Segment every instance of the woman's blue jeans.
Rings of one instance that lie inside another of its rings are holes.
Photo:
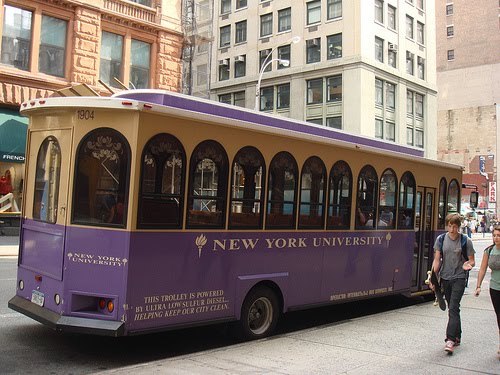
[[[465,279],[459,278],[461,279],[447,280],[442,280],[445,298],[448,305],[448,314],[449,318],[446,333],[446,340],[451,340],[456,343],[460,342],[462,330],[461,331],[460,303],[465,290]]]

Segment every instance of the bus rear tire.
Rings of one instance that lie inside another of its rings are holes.
[[[239,323],[239,331],[242,338],[248,340],[253,340],[263,338],[271,335],[276,327],[279,317],[279,304],[276,295],[271,289],[264,287],[257,287],[248,294],[242,306],[241,317]]]

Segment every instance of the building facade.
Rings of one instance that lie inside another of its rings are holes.
[[[435,15],[434,2],[425,0],[361,0],[353,1],[331,0],[313,0],[298,4],[289,0],[214,0],[213,5],[213,39],[209,48],[198,45],[186,66],[191,67],[194,76],[205,70],[209,71],[209,91],[211,99],[268,112],[385,140],[424,149],[426,156],[436,157],[436,132]],[[203,79],[193,81],[193,91],[198,92],[197,83],[207,84]],[[257,104],[256,96],[259,77],[261,81]],[[198,4],[208,3],[208,0],[199,0]]]
[[[70,0],[0,0],[0,34],[2,38],[0,46],[0,175],[9,175],[17,206],[22,186],[24,153],[26,134],[26,120],[17,115],[21,103],[36,98],[52,96],[57,91],[78,83],[87,85],[87,91],[109,96],[113,90],[128,88],[157,88],[179,91],[181,82],[181,53],[183,41],[181,22],[181,3],[164,0],[94,0],[90,1]]]
[[[464,166],[464,183],[477,186],[480,195],[478,212],[489,212],[489,216],[500,216],[500,207],[497,203],[496,189],[498,180],[497,171],[497,152],[499,148],[498,136],[500,107],[500,34],[499,27],[500,5],[497,0],[485,0],[479,4],[464,0],[438,0],[436,4],[437,74],[438,92],[438,159]],[[467,188],[462,190],[462,207],[467,208],[471,189]]]

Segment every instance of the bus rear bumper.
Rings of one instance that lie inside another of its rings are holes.
[[[33,319],[57,331],[77,333],[91,334],[116,337],[124,335],[124,322],[111,321],[74,317],[62,316],[56,313],[41,307],[25,299],[15,295],[8,303],[8,307]]]

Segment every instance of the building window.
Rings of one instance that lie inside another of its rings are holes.
[[[67,21],[44,15],[42,15],[41,37],[39,55],[39,71],[43,73],[60,77],[64,77],[64,73],[66,53],[66,45]]]
[[[273,86],[269,87],[261,88],[260,93],[260,110],[263,111],[272,111],[274,108],[274,87]]]
[[[415,146],[420,148],[424,148],[424,134],[423,130],[417,129],[415,131]]]
[[[413,25],[413,18],[407,15],[406,18],[406,37],[410,39],[412,39],[414,38]]]
[[[326,120],[326,126],[329,127],[337,129],[342,129],[342,117],[340,116],[336,116],[334,117],[327,117]]]
[[[264,67],[264,62],[270,54],[271,53],[271,49],[267,49],[265,50],[259,51],[259,72],[262,71],[263,65]],[[272,64],[269,64],[264,71],[267,72],[272,70]]]
[[[424,10],[424,0],[417,0],[417,8],[421,10]]]
[[[235,92],[234,95],[233,104],[236,106],[243,107],[244,109],[245,105],[245,91],[238,91],[240,92]]]
[[[327,37],[327,59],[331,59],[340,58],[342,57],[342,33],[337,34],[333,35]]]
[[[278,47],[278,59],[283,60],[291,61],[291,46],[289,45],[286,45]],[[282,64],[278,64],[278,69],[284,69],[290,67],[290,63],[288,66],[286,66]]]
[[[267,13],[269,14],[262,15],[260,18],[260,37],[262,37],[267,36],[272,34],[272,25],[273,17],[272,13]]]
[[[152,0],[131,0],[132,2],[149,7],[152,7]]]
[[[383,62],[383,56],[384,40],[380,38],[376,37],[375,38],[375,59],[378,61]]]
[[[414,54],[407,51],[406,54],[406,72],[409,74],[413,75],[414,73]]]
[[[229,78],[230,67],[229,66],[228,59],[223,59],[219,66],[219,81],[221,81],[228,80]]]
[[[319,62],[321,58],[321,45],[320,38],[317,38],[313,39],[307,40],[306,44],[307,54],[307,58],[306,62],[308,63],[312,63]]]
[[[381,0],[375,0],[374,4],[375,8],[375,21],[380,22],[378,23],[383,23],[383,1]]]
[[[219,95],[219,102],[226,104],[231,104],[232,100],[232,94],[230,93],[226,94],[223,94]]]
[[[8,5],[4,5],[5,12],[4,12],[2,41],[1,50],[1,62],[4,64],[10,65],[22,70],[29,70],[32,21],[32,12],[17,8]]]
[[[307,3],[307,25],[310,25],[315,23],[319,23],[321,20],[321,1],[312,1]]]
[[[454,50],[448,50],[447,53],[447,60],[450,61],[455,59]]]
[[[384,102],[383,97],[383,81],[379,79],[375,79],[375,105],[378,106],[383,106]]]
[[[317,125],[323,125],[323,119],[321,118],[316,118],[314,119],[307,119],[307,122]]]
[[[231,0],[221,0],[221,14],[225,14],[231,12]]]
[[[385,139],[389,141],[395,142],[395,123],[387,121],[386,120],[385,133]]]
[[[396,68],[397,66],[397,54],[395,50],[390,50],[389,48],[388,55],[388,64],[392,67]]]
[[[240,55],[235,57],[234,66],[235,71],[234,74],[235,78],[237,78],[242,77],[246,75],[246,55]]]
[[[149,43],[144,42],[137,40],[131,39],[131,51],[130,76],[129,81],[132,87],[137,89],[148,88],[149,86],[150,58],[150,51],[151,47]]]
[[[342,0],[327,0],[327,18],[328,20],[342,17]]]
[[[386,104],[387,108],[394,110],[395,108],[395,85],[391,83],[386,82],[385,84],[386,90]]]
[[[407,133],[406,131],[407,137],[407,145],[413,146],[414,145],[413,132],[413,128],[411,127],[407,127]]]
[[[383,139],[383,120],[381,119],[375,119],[375,137],[378,138]]]
[[[199,86],[205,85],[207,84],[208,72],[208,65],[206,64],[202,64],[196,67],[196,85]]]
[[[277,87],[277,109],[282,109],[291,107],[290,106],[290,85],[288,82],[287,84],[279,85]]]
[[[246,21],[242,21],[235,24],[235,42],[236,44],[246,42],[247,40],[247,21],[245,20]]]
[[[337,76],[328,77],[326,78],[327,90],[327,102],[338,102],[342,101],[342,75],[335,75]]]
[[[415,113],[417,117],[423,118],[424,114],[424,108],[423,103],[424,99],[423,95],[416,93],[415,94]]]
[[[388,27],[393,30],[396,30],[396,24],[397,26],[396,19],[396,8],[390,5],[388,5]]]
[[[447,16],[452,15],[453,15],[454,11],[453,6],[453,4],[446,4],[446,14]]]
[[[105,83],[115,87],[121,87],[114,78],[122,81],[122,62],[123,36],[103,31],[102,34],[100,61],[100,71],[99,78]]]
[[[413,110],[414,106],[413,105],[413,92],[409,90],[407,90],[407,114],[409,115],[413,115],[414,111]]]
[[[417,42],[421,44],[424,44],[424,24],[417,22]]]
[[[308,80],[307,82],[307,104],[314,104],[323,103],[323,78],[319,78],[317,79]]]
[[[425,59],[424,59],[421,57],[417,57],[417,68],[418,78],[424,80],[425,78]]]
[[[287,8],[278,11],[278,32],[282,32],[286,31],[291,30],[291,8]]]
[[[231,26],[229,25],[225,26],[220,28],[220,46],[221,48],[226,47],[230,45],[230,43],[231,35],[230,37],[231,31]]]
[[[447,27],[447,37],[453,37],[454,35],[454,26],[452,25],[448,26]]]
[[[247,7],[247,0],[236,0],[236,9],[240,9],[246,7]]]

